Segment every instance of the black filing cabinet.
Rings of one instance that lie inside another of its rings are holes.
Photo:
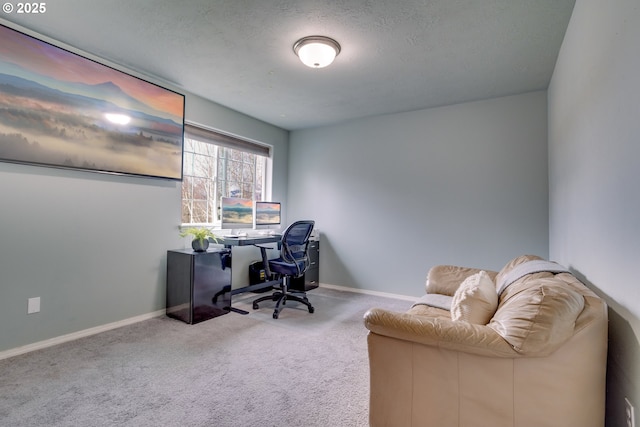
[[[230,250],[217,248],[210,249],[205,252],[196,252],[190,249],[167,250],[167,275],[166,308],[167,315],[190,324],[198,323],[228,313],[231,306],[231,283]]]
[[[308,250],[308,254],[310,261],[310,266],[302,277],[291,280],[291,289],[306,291],[314,289],[319,286],[319,260],[320,244],[319,240],[313,240],[309,242]]]

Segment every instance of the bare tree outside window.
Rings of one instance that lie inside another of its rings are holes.
[[[238,197],[256,200],[263,200],[263,195],[266,165],[266,157],[252,153],[217,145],[191,138],[185,137],[184,152],[184,161],[182,189],[182,224],[197,224],[220,225],[219,204],[222,197]]]

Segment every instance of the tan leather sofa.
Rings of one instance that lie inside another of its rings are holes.
[[[370,370],[370,425],[405,427],[602,427],[604,423],[606,358],[607,348],[607,314],[605,302],[568,272],[539,271],[513,278],[499,296],[496,309],[487,324],[470,323],[460,318],[453,320],[454,305],[459,304],[459,299],[453,302],[450,310],[420,303],[401,314],[374,307],[365,314],[364,323],[369,330],[368,343]],[[435,266],[428,271],[426,297],[439,295],[457,299],[456,291],[473,276],[478,278],[480,269],[451,266]],[[485,271],[495,286],[505,285],[505,278],[541,258],[526,254],[511,261],[499,272]]]

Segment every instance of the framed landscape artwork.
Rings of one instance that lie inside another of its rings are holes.
[[[4,26],[0,24],[0,161],[13,162],[117,174],[127,174],[176,180],[182,180],[183,135],[184,131],[184,95],[169,90]]]

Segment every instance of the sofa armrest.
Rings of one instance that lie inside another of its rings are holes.
[[[426,288],[426,292],[439,294],[453,296],[460,285],[464,280],[474,274],[479,273],[482,269],[449,265],[436,265],[429,270],[427,277]],[[494,283],[498,272],[489,270],[485,270]]]
[[[372,308],[364,314],[364,322],[367,329],[373,333],[419,344],[484,356],[513,357],[519,356],[507,342],[489,326],[472,324],[466,322],[437,317],[430,317],[389,311],[379,308]]]

